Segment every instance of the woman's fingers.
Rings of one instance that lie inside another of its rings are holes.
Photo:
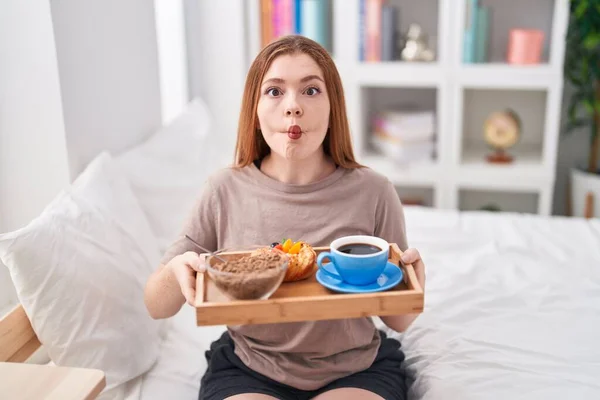
[[[203,272],[205,271],[206,259],[207,254],[200,254],[198,258],[198,267],[197,271],[199,272]]]
[[[413,248],[409,248],[403,253],[402,258],[402,262],[409,264],[411,264],[415,263],[420,260],[421,260],[421,258],[420,254],[417,249]]]
[[[175,269],[176,278],[181,288],[182,293],[187,303],[194,306],[196,293],[195,287],[196,283],[196,272],[203,268],[203,263],[201,267],[199,255],[193,252],[187,252],[179,256],[178,265]]]
[[[199,272],[204,272],[204,266],[205,254],[199,255],[194,252],[190,251],[185,253],[181,256],[183,262],[193,270]]]
[[[196,281],[195,276],[191,275],[187,275],[189,276],[187,277],[184,285],[182,285],[182,292],[185,298],[187,303],[192,306],[194,306],[195,302],[196,293],[195,286]]]
[[[177,279],[181,288],[182,293],[185,298],[187,303],[193,305],[195,301],[195,292],[196,275],[195,271],[190,268],[186,264],[186,268],[180,268],[177,273]]]
[[[425,266],[423,261],[418,250],[413,248],[408,248],[403,254],[401,258],[404,263],[413,265],[417,278],[421,286],[424,287],[425,283]]]

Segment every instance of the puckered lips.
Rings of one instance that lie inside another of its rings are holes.
[[[295,140],[299,139],[302,135],[302,131],[300,126],[296,125],[291,125],[288,129],[288,137],[291,139]]]

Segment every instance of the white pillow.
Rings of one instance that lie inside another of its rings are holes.
[[[58,195],[37,218],[21,229],[0,236],[0,260],[8,267],[19,298],[39,339],[56,365],[97,368],[105,371],[108,391],[149,370],[156,361],[161,341],[160,330],[163,322],[150,319],[144,304],[143,291],[147,278],[157,266],[160,256],[155,239],[152,235],[147,221],[126,181],[108,154],[104,153],[94,159],[72,186]]]
[[[210,119],[207,107],[200,99],[194,99],[182,114],[152,135],[147,141],[114,158],[126,174],[158,240],[163,253],[181,231],[184,221],[209,174],[230,162],[233,156],[233,150],[224,152],[219,135],[209,135]]]

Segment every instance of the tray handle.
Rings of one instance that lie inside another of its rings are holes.
[[[206,271],[201,272],[196,272],[196,296],[194,302],[196,307],[202,305],[206,300],[206,284],[207,282]],[[206,255],[204,254],[200,254],[201,258],[205,259]]]
[[[195,302],[195,306],[199,306],[203,304],[205,300],[206,296],[206,278],[205,276],[206,272],[198,272],[196,275],[196,289],[197,287]]]
[[[401,257],[403,253],[399,248],[396,243],[390,243],[389,259],[405,271],[403,280],[410,290],[415,290],[421,292],[422,290],[415,273],[414,268],[412,264],[406,264],[401,261]]]

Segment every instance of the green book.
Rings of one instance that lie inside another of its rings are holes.
[[[478,7],[476,11],[477,14],[476,19],[476,37],[474,61],[478,63],[484,63],[488,61],[489,26],[490,22],[490,11],[489,7]]]

